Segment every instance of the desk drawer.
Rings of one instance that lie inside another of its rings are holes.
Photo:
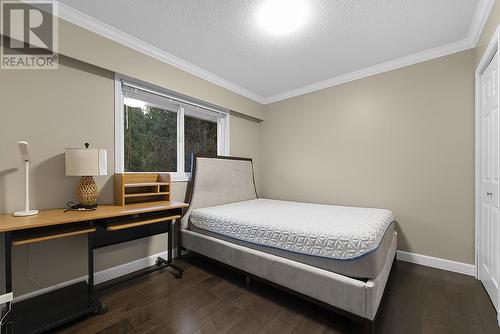
[[[166,233],[169,231],[169,224],[172,224],[172,219],[180,219],[181,210],[175,211],[171,211],[141,215],[128,216],[96,223],[97,230],[94,234],[94,248],[98,248],[152,236],[159,234]]]
[[[61,226],[44,227],[26,230],[22,230],[14,232],[12,238],[12,245],[16,246],[34,243],[44,241],[68,237],[92,233],[96,231],[95,227],[88,223],[76,223],[74,224],[69,224]]]
[[[106,230],[112,232],[133,228],[158,223],[166,223],[173,220],[182,218],[180,215],[174,215],[170,216],[161,217],[153,218],[144,218],[140,217],[124,222],[114,222],[105,224]]]

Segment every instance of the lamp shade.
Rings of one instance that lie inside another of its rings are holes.
[[[96,176],[107,175],[107,149],[83,148],[67,148],[65,151],[65,167],[67,176]]]

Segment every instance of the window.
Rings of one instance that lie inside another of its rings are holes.
[[[152,106],[146,106],[142,108],[130,106],[124,103],[124,172],[145,172],[166,171],[175,172],[177,168],[177,111],[169,110]]]
[[[218,124],[216,120],[200,118],[195,112],[186,112],[184,116],[184,129],[185,161],[185,171],[191,171],[191,157],[192,153],[203,153],[213,155],[217,155],[217,136],[218,130],[217,128]]]
[[[229,118],[227,112],[193,101],[178,97],[173,93],[150,87],[143,84],[136,84],[117,77],[116,82],[116,111],[115,115],[116,139],[116,172],[168,172],[172,174],[174,180],[186,180],[191,169],[191,153],[200,153],[214,155],[228,155],[228,144]]]

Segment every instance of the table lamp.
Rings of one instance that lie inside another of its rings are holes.
[[[89,148],[89,144],[85,142],[85,148],[67,148],[65,151],[65,167],[67,176],[81,176],[80,182],[77,189],[77,196],[79,203],[77,208],[88,209],[95,209],[97,206],[97,202],[98,190],[94,180],[93,176],[102,176],[107,175],[107,150],[105,149]]]

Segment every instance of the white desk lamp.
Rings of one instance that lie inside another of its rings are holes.
[[[25,216],[29,216],[38,214],[38,210],[30,210],[29,205],[30,207],[29,198],[29,186],[30,162],[30,157],[29,153],[28,144],[26,141],[20,141],[16,144],[18,144],[21,154],[21,158],[25,165],[25,207],[24,211],[15,212],[13,216],[18,216],[20,217]]]

